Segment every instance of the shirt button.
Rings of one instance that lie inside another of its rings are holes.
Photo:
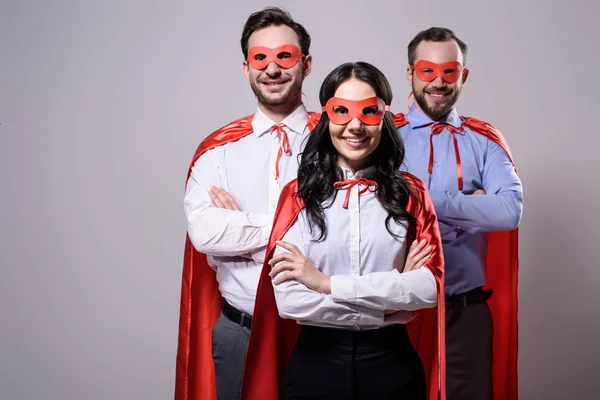
[[[436,162],[435,165],[435,167],[439,167],[439,162]]]

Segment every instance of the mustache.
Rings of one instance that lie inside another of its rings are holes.
[[[452,89],[426,89],[425,92],[429,94],[439,94],[444,95],[452,93]]]

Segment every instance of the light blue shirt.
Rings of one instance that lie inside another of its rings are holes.
[[[423,180],[428,187],[440,224],[445,262],[445,290],[447,296],[462,293],[486,284],[485,267],[487,232],[511,230],[518,226],[522,213],[522,184],[506,152],[498,145],[482,135],[465,128],[463,132],[456,133],[463,174],[463,189],[459,192],[456,156],[452,134],[446,129],[432,138],[434,155],[432,173],[428,172],[430,149],[431,123],[441,122],[460,128],[463,120],[454,108],[442,121],[433,121],[413,105],[406,116],[409,123],[398,130],[404,141],[406,150],[405,162],[401,169],[409,172]],[[476,189],[484,189],[486,195],[471,195]]]

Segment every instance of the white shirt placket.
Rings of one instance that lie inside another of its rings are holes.
[[[350,221],[349,225],[350,233],[350,249],[349,247],[351,274],[360,275],[360,214],[359,193],[360,189],[358,184],[353,187],[346,190],[351,190],[349,205],[348,211],[349,209]]]

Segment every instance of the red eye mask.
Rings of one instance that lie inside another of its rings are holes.
[[[287,69],[293,67],[304,54],[294,45],[284,45],[276,48],[260,47],[260,46],[249,49],[247,62],[255,69],[260,70],[264,69],[272,62],[274,62],[282,68]]]
[[[424,60],[420,60],[413,66],[410,67],[416,74],[419,79],[424,82],[431,82],[438,77],[440,77],[448,83],[453,83],[457,81],[462,71],[466,69],[457,61],[450,62],[439,64]]]
[[[322,111],[326,112],[331,122],[337,125],[345,125],[353,119],[357,118],[367,125],[376,125],[380,123],[383,118],[385,111],[390,111],[390,106],[385,103],[380,97],[373,97],[357,101],[349,100],[341,98],[333,97],[328,100],[325,106],[322,107]]]

